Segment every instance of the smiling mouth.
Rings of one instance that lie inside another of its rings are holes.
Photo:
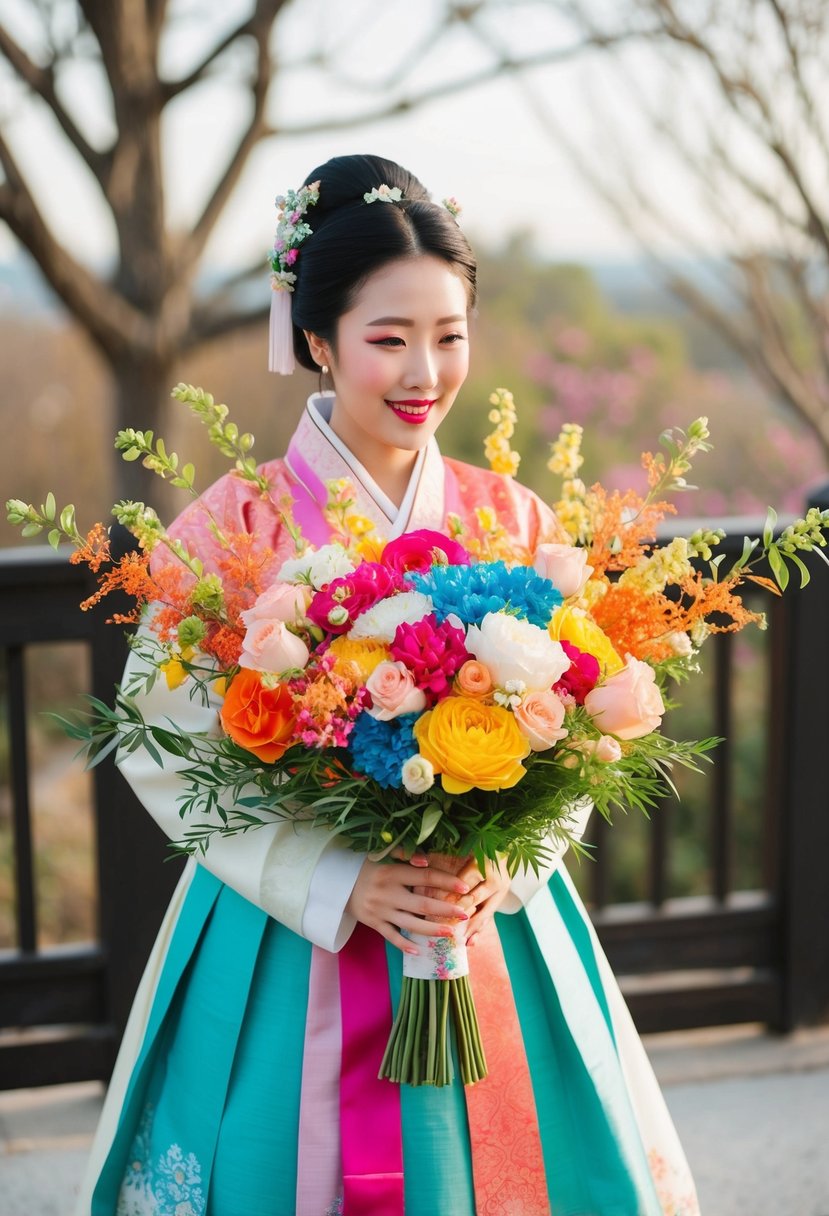
[[[429,416],[429,411],[435,403],[434,400],[400,401],[391,401],[384,399],[390,410],[394,411],[399,418],[404,418],[404,422],[422,422]]]

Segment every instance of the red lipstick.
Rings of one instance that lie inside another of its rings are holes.
[[[428,416],[431,408],[435,404],[435,399],[410,399],[390,400],[386,399],[386,403],[396,416],[410,425],[418,425],[424,422]]]

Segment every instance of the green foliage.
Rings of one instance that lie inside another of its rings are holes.
[[[672,769],[677,766],[694,770],[717,741],[676,742],[658,733],[624,746],[621,760],[609,766],[584,755],[568,767],[551,753],[534,753],[526,760],[526,774],[515,787],[497,792],[475,790],[449,796],[437,784],[419,798],[402,789],[386,789],[352,771],[348,750],[294,747],[277,763],[266,764],[228,738],[183,733],[174,725],[149,725],[144,720],[132,690],[119,690],[113,709],[91,697],[89,714],[61,722],[70,737],[80,742],[91,767],[119,748],[125,755],[142,746],[159,767],[164,767],[163,753],[184,760],[178,811],[186,823],[175,848],[185,853],[205,853],[212,839],[249,831],[279,818],[303,819],[343,837],[351,848],[380,860],[399,848],[407,854],[424,845],[431,851],[475,857],[482,869],[486,860],[504,857],[511,875],[520,870],[538,872],[557,842],[572,842],[569,821],[574,805],[588,795],[608,821],[615,810],[635,809],[647,814],[668,790],[673,790]]]

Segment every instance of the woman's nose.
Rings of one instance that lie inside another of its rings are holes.
[[[403,381],[404,386],[409,389],[431,389],[435,387],[438,379],[435,359],[431,350],[427,348],[410,347],[410,356]]]

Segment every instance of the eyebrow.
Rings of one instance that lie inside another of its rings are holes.
[[[413,327],[415,323],[413,320],[401,317],[387,316],[366,323],[369,327],[373,326],[394,325]],[[436,322],[436,326],[440,326],[450,323],[464,322],[467,320],[466,316],[458,314],[446,317],[440,319]]]

